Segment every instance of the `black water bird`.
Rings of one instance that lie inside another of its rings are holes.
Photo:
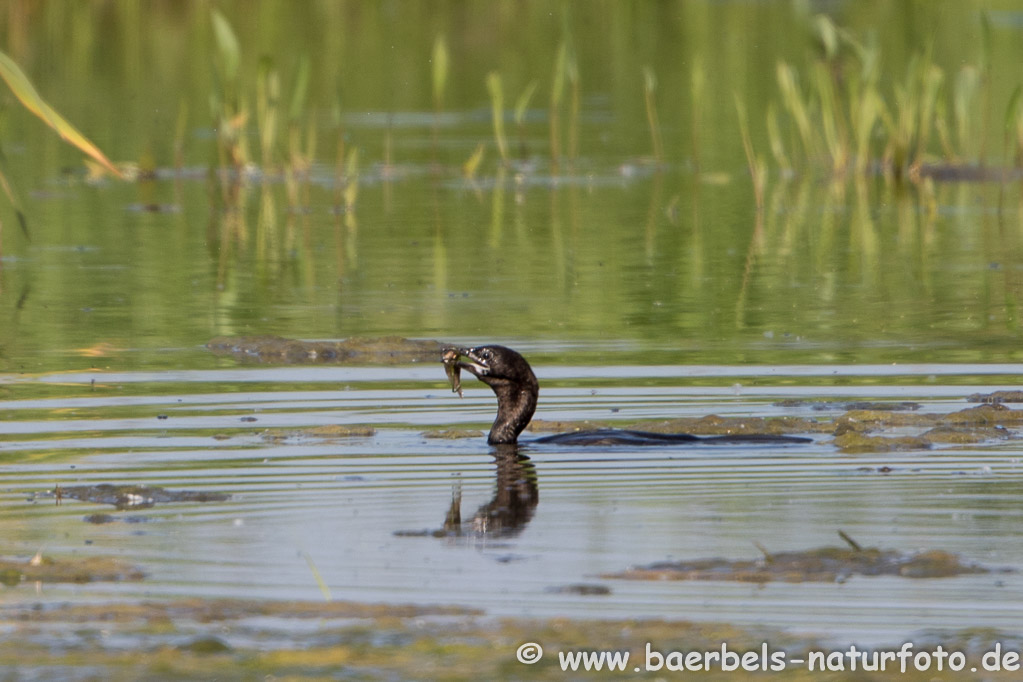
[[[535,411],[539,392],[539,384],[529,364],[521,354],[509,348],[497,344],[466,348],[448,348],[443,351],[442,359],[454,391],[461,393],[460,370],[468,371],[494,391],[498,401],[498,412],[488,436],[488,444],[503,445],[515,444],[519,435],[529,423]],[[768,434],[734,434],[703,437],[685,433],[668,434],[622,429],[599,429],[550,435],[530,442],[570,445],[666,445],[684,443],[728,444],[733,443],[766,444],[811,443],[809,438]]]

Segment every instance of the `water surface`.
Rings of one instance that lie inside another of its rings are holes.
[[[4,601],[199,596],[289,600],[331,598],[376,602],[457,604],[483,608],[488,614],[527,617],[665,617],[775,626],[837,641],[885,642],[912,637],[920,631],[980,626],[1012,630],[1023,583],[1016,574],[997,573],[938,579],[850,577],[839,583],[767,584],[613,580],[599,575],[665,559],[757,558],[760,546],[779,552],[843,544],[836,532],[843,530],[864,545],[908,551],[942,549],[992,568],[1023,569],[1023,556],[1011,541],[1020,516],[1015,504],[1023,471],[1014,441],[915,452],[845,455],[818,433],[811,445],[570,448],[524,443],[521,476],[535,480],[537,503],[522,525],[505,533],[473,532],[469,519],[496,495],[498,461],[483,437],[443,440],[425,437],[439,427],[488,427],[495,403],[488,389],[471,385],[461,401],[447,390],[439,363],[436,367],[244,369],[2,377],[10,396],[2,402],[2,531],[12,554],[115,555],[141,565],[149,574],[142,583],[5,588]],[[841,410],[773,404],[781,399],[915,401],[927,412],[951,412],[966,406],[962,397],[986,386],[955,383],[979,373],[1015,374],[1019,366],[901,367],[898,375],[918,378],[917,385],[886,385],[883,367],[712,367],[610,368],[557,366],[538,367],[544,386],[539,419],[635,420],[707,415],[835,417]],[[116,512],[111,506],[65,499],[59,507],[46,490],[102,482],[228,493],[227,502],[165,504]],[[376,428],[374,435],[336,438],[295,434],[268,439],[266,429],[358,423]],[[441,532],[454,495],[461,501],[462,533]],[[606,585],[610,595],[586,596],[554,590],[578,583]],[[58,379],[66,397],[17,398]],[[807,375],[870,383],[864,387],[805,384]],[[115,521],[99,525],[84,520],[94,513],[110,513]],[[692,386],[693,376],[719,386]]]

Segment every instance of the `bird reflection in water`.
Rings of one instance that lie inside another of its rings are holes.
[[[456,487],[443,527],[444,535],[467,535],[493,537],[509,537],[517,535],[532,520],[539,498],[535,466],[528,457],[520,453],[515,445],[501,445],[492,450],[496,466],[495,486],[492,499],[477,509],[471,518],[463,522],[461,512],[461,487]]]

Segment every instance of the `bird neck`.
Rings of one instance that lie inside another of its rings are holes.
[[[519,434],[529,423],[535,411],[538,395],[538,385],[535,378],[523,384],[510,382],[495,383],[491,385],[498,399],[498,412],[488,437],[488,443],[492,445],[515,443]]]

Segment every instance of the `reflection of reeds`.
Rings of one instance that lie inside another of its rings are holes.
[[[353,148],[349,153],[347,158],[345,170],[345,188],[343,194],[346,212],[350,213],[354,212],[358,195],[359,185],[358,148]]]

